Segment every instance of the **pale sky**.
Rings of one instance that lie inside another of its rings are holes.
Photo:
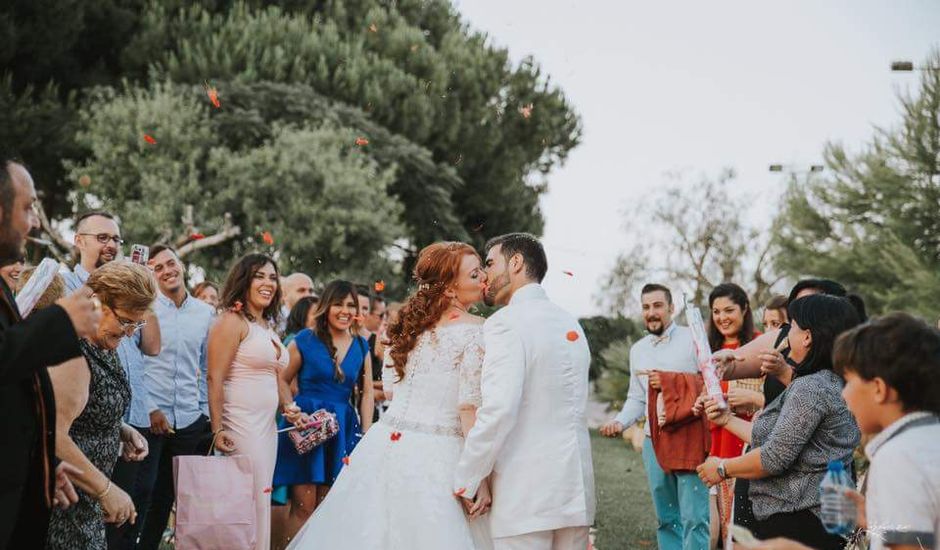
[[[519,0],[461,0],[454,3],[471,27],[489,34],[494,44],[508,48],[514,61],[532,54],[582,117],[585,137],[566,164],[550,175],[550,191],[541,201],[546,219],[545,243],[551,268],[544,284],[554,300],[577,316],[597,313],[593,297],[619,251],[626,250],[636,237],[622,230],[623,210],[667,181],[663,173],[678,169],[713,175],[726,165],[736,169],[741,190],[759,198],[753,219],[768,218],[785,179],[768,171],[768,164],[780,163],[804,166],[821,163],[823,145],[837,140],[854,150],[871,138],[874,126],[892,126],[900,120],[896,93],[918,83],[916,73],[890,73],[891,60],[923,61],[932,48],[940,47],[940,0],[793,0],[781,1]]]

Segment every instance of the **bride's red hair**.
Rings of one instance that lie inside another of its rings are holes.
[[[396,321],[388,329],[393,366],[398,376],[398,380],[403,379],[409,354],[414,348],[419,336],[438,323],[443,314],[451,305],[451,299],[445,296],[445,292],[457,279],[463,258],[468,255],[479,256],[475,249],[468,244],[457,242],[438,242],[427,246],[420,252],[413,273],[418,288],[409,298],[400,311]]]

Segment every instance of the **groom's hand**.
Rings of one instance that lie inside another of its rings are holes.
[[[488,483],[485,480],[480,486],[473,504],[468,513],[469,519],[473,520],[487,513],[491,505],[492,501],[491,495]]]

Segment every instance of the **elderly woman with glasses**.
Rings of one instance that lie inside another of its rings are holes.
[[[123,524],[136,521],[136,512],[130,496],[108,479],[121,451],[127,460],[142,460],[147,454],[146,440],[122,419],[131,399],[131,388],[115,350],[123,337],[133,335],[147,323],[144,319],[156,296],[156,284],[151,273],[145,266],[119,261],[104,264],[88,277],[87,284],[101,303],[102,317],[96,334],[80,341],[83,356],[49,370],[55,393],[56,409],[56,455],[82,471],[72,479],[79,490],[79,502],[66,510],[55,510],[51,516],[46,549],[106,549],[105,523]]]

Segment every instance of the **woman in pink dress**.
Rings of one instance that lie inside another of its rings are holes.
[[[270,549],[270,490],[276,461],[277,443],[275,415],[278,405],[278,373],[288,364],[288,353],[273,329],[277,323],[281,299],[278,270],[273,260],[263,254],[249,254],[240,259],[229,273],[222,294],[220,305],[223,311],[210,332],[208,346],[208,383],[210,416],[216,449],[229,454],[247,455],[251,458],[254,476],[257,536],[254,549],[265,550]]]

